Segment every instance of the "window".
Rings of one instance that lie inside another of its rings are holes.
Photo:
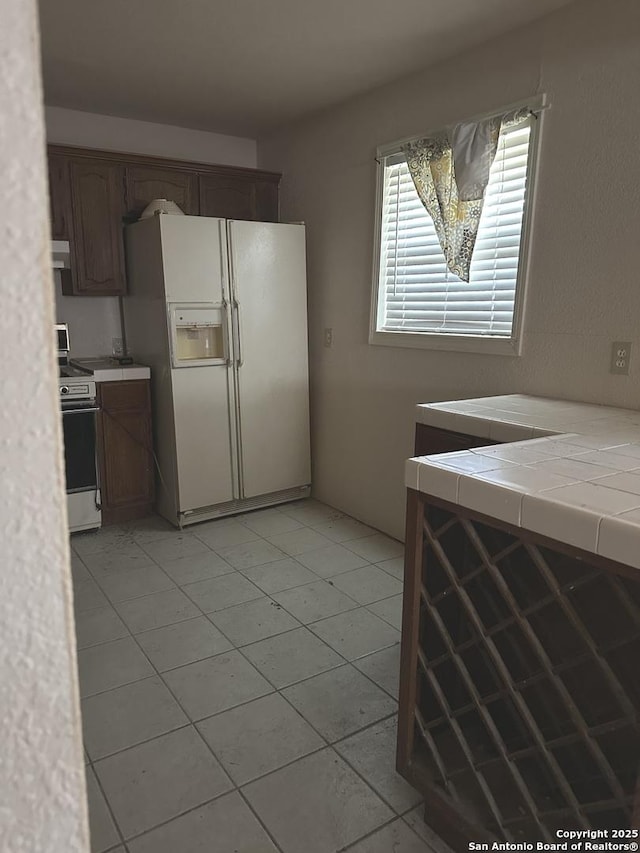
[[[491,172],[471,266],[470,282],[463,281],[447,269],[432,219],[419,199],[399,144],[380,149],[378,239],[370,342],[402,346],[421,346],[456,350],[511,354],[519,354],[526,260],[526,230],[530,218],[532,171],[539,119],[531,116],[502,133]]]

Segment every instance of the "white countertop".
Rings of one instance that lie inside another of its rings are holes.
[[[431,426],[486,438],[506,443],[461,451],[414,458],[406,461],[406,486],[585,550],[640,569],[640,412],[636,411],[521,395],[504,396],[418,405],[417,421]]]
[[[84,359],[72,359],[71,364],[89,373],[96,382],[119,381],[150,379],[150,368],[139,364],[121,365],[113,359],[107,358],[86,358]]]

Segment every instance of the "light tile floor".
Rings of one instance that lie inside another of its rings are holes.
[[[420,797],[394,770],[403,545],[324,505],[309,500],[175,530],[158,518],[72,537],[72,563],[92,845],[94,853],[337,853],[421,853],[447,850],[420,821]]]

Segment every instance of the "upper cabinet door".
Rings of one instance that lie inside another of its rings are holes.
[[[277,180],[261,180],[256,182],[256,204],[257,220],[265,222],[279,222],[279,185]]]
[[[234,176],[212,175],[200,175],[199,181],[200,197],[200,213],[204,216],[244,220],[253,220],[257,219],[256,200],[256,189],[255,184],[252,180]]]
[[[126,171],[126,215],[129,220],[137,220],[144,209],[154,199],[163,198],[175,202],[186,215],[197,215],[199,211],[197,177],[195,173],[185,172],[157,167],[135,166],[127,166]]]
[[[69,160],[66,156],[54,155],[49,155],[48,160],[51,228],[51,236],[53,240],[70,240],[72,236],[72,218],[70,192]]]
[[[73,294],[98,295],[109,295],[122,294],[126,291],[122,227],[124,208],[124,168],[118,164],[101,161],[79,159],[70,163],[71,190],[74,227],[73,252],[75,262]]]
[[[249,174],[245,176],[233,175],[201,174],[199,179],[200,193],[200,215],[240,220],[278,221],[278,179],[271,181]]]

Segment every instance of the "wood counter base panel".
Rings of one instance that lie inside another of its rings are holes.
[[[624,829],[640,825],[638,771],[640,764],[640,676],[640,576],[639,572],[409,489],[397,763],[398,771],[425,796],[425,819],[455,850],[466,849],[469,841],[497,839],[518,842],[557,841],[557,829]]]
[[[129,380],[117,382],[98,383],[98,399],[100,407],[98,418],[98,455],[100,475],[103,525],[121,523],[151,514],[154,495],[150,390],[150,380]]]

